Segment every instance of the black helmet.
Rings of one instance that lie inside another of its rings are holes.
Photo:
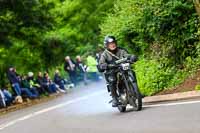
[[[108,43],[115,42],[116,44],[116,40],[114,36],[106,36],[104,39],[104,46],[107,47]]]

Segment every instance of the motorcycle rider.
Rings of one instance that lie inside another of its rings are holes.
[[[131,55],[124,49],[117,46],[117,42],[114,36],[106,36],[104,40],[104,45],[105,49],[100,58],[98,66],[99,71],[104,72],[106,81],[107,81],[107,85],[108,91],[112,92],[111,93],[112,99],[112,106],[115,107],[116,107],[120,104],[117,97],[118,97],[116,90],[117,77],[116,76],[117,72],[113,71],[116,69],[113,67],[116,60],[120,60],[119,59],[128,57],[130,60],[131,61],[133,62],[137,60],[137,58],[135,55]],[[135,79],[136,81],[136,78]]]

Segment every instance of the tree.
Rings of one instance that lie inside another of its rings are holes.
[[[197,13],[199,16],[200,18],[200,1],[198,0],[193,0],[194,5]]]

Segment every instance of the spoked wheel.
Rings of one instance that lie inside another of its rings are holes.
[[[122,113],[126,111],[127,100],[127,96],[126,91],[123,86],[122,83],[120,87],[119,85],[117,91],[118,95],[118,99],[120,103],[118,106],[118,110]]]
[[[140,111],[142,108],[142,97],[140,92],[139,91],[136,83],[129,83],[130,87],[133,91],[131,92],[133,93],[130,97],[130,103],[133,108],[134,111]]]
[[[118,105],[118,110],[123,113],[124,112],[126,111],[126,106],[120,105]]]

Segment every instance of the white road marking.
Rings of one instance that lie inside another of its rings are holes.
[[[70,104],[82,101],[82,100],[86,100],[90,98],[91,97],[92,97],[103,94],[103,93],[107,93],[104,91],[101,91],[85,96],[72,100],[68,101],[64,103],[59,104],[45,109],[35,112],[29,114],[20,118],[14,120],[7,123],[3,124],[0,125],[0,130],[2,130],[6,128],[14,125],[20,122],[21,121],[23,121],[34,117],[39,115],[56,109],[61,108]],[[190,101],[188,102],[182,102],[168,103],[162,104],[148,105],[143,106],[145,107],[153,107],[170,106],[178,105],[189,104],[200,103],[200,101]]]
[[[185,102],[180,102],[166,103],[160,104],[148,105],[143,106],[145,107],[155,107],[168,106],[181,105],[187,104],[191,104],[200,103],[200,101],[189,101]]]
[[[20,118],[14,120],[5,124],[1,124],[0,126],[0,130],[2,130],[13,125],[14,125],[19,122],[22,121],[26,120],[41,114],[51,111],[56,109],[61,108],[70,104],[80,102],[80,101],[90,99],[88,98],[103,94],[104,93],[106,92],[104,91],[101,91],[85,96],[72,100],[68,101],[64,103],[59,104],[45,109],[35,112],[29,114]]]

